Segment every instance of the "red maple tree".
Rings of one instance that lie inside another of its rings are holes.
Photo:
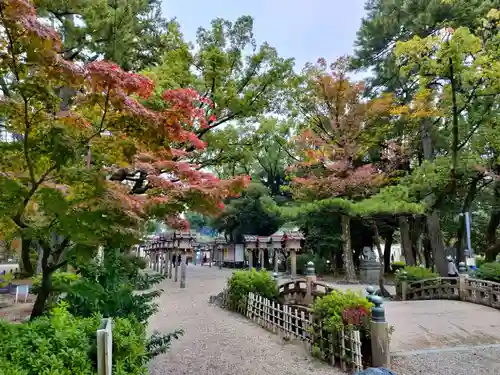
[[[192,130],[206,127],[213,115],[208,115],[202,108],[210,108],[211,103],[192,89],[166,90],[162,97],[166,104],[162,110],[152,110],[147,101],[154,89],[153,81],[139,74],[125,71],[110,61],[97,61],[84,65],[64,60],[61,51],[61,41],[58,33],[39,19],[32,4],[26,0],[2,0],[0,4],[0,17],[3,52],[0,58],[0,67],[4,76],[2,90],[4,94],[0,104],[5,130],[16,135],[19,142],[1,143],[0,168],[0,224],[21,236],[24,243],[36,241],[42,250],[42,286],[33,310],[32,318],[42,313],[50,288],[51,274],[69,262],[71,253],[83,245],[94,249],[98,245],[136,232],[146,218],[162,218],[170,225],[180,227],[188,225],[180,216],[187,208],[206,214],[216,214],[223,209],[223,198],[237,194],[247,184],[248,178],[243,176],[229,180],[221,180],[187,162],[191,150],[201,150],[206,146]],[[22,261],[29,265],[29,247],[22,247]],[[58,235],[59,241],[52,241],[54,232]]]
[[[351,200],[359,199],[368,196],[378,189],[386,180],[382,157],[379,163],[374,163],[369,153],[375,147],[388,146],[382,139],[384,126],[389,120],[393,101],[391,96],[387,95],[370,101],[363,96],[365,88],[363,82],[351,82],[347,74],[347,60],[342,58],[328,66],[321,58],[316,66],[310,66],[307,72],[308,78],[300,105],[307,126],[296,139],[296,146],[302,161],[293,166],[292,190],[296,197],[307,200],[327,199],[336,197]],[[353,280],[355,276],[350,239],[350,229],[348,212],[342,214],[342,227],[344,247],[343,254],[347,278]]]

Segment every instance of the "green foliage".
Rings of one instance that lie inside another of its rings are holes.
[[[491,281],[500,283],[500,263],[496,262],[488,262],[490,263],[485,263],[480,266],[474,273],[474,277],[479,279]]]
[[[165,275],[151,276],[140,273],[138,268],[139,266],[137,258],[121,254],[119,250],[110,249],[105,251],[104,261],[100,264],[92,263],[83,264],[78,267],[81,277],[70,289],[65,299],[69,304],[69,310],[73,315],[86,317],[99,313],[107,317],[126,317],[133,316],[139,323],[146,323],[151,316],[157,312],[157,305],[152,301],[161,294],[161,290],[157,291],[136,293],[136,289],[145,290],[149,289],[154,285],[165,279]]]
[[[405,274],[403,274],[403,271],[396,272],[395,281],[397,283],[401,283],[402,277],[406,277],[407,282],[409,283],[422,280],[429,279],[438,278],[439,274],[436,273],[429,269],[423,267],[415,266],[406,266],[404,269]]]
[[[241,197],[230,200],[221,215],[214,219],[213,226],[221,232],[225,232],[233,241],[242,242],[243,235],[248,234],[267,236],[275,233],[284,222],[278,213],[266,210],[265,208],[272,199],[269,195],[269,190],[263,185],[259,183],[251,183],[247,189],[242,193]]]
[[[370,302],[360,293],[359,293],[348,290],[344,292],[340,291],[335,291],[323,297],[317,298],[311,307],[313,314],[322,324],[325,330],[332,333],[337,331],[344,326],[343,314],[346,309],[361,309],[365,311],[367,318],[365,323],[368,323],[369,319],[371,316],[371,307],[374,305]]]
[[[391,263],[391,268],[393,272],[395,272],[402,269],[406,267],[406,263],[403,261],[396,261]]]
[[[0,283],[0,287],[3,288],[7,286],[11,283],[14,278],[13,273],[6,273],[5,275],[1,275],[0,277],[1,279]]]
[[[80,275],[72,272],[66,272],[58,271],[53,273],[52,278],[52,288],[50,294],[50,300],[48,301],[48,305],[52,304],[62,293],[68,293],[71,289],[74,284],[80,279]],[[38,275],[33,278],[32,289],[32,294],[38,294],[40,291],[42,276]]]
[[[89,358],[89,353],[95,352],[95,333],[100,323],[100,316],[94,316],[87,318],[77,318],[67,312],[65,305],[53,309],[51,315],[39,318],[32,322],[21,324],[13,324],[0,321],[0,334],[2,338],[2,344],[0,348],[0,373],[7,375],[30,375],[49,374],[72,375],[95,375],[95,359]]]
[[[486,263],[486,261],[484,256],[476,256],[475,258],[476,268],[480,268],[482,265]]]
[[[307,263],[311,261],[314,263],[315,271],[315,275],[323,275],[327,274],[328,270],[327,263],[327,259],[321,257],[319,254],[306,253],[297,255],[296,260],[296,269],[298,274],[306,275]],[[286,259],[288,263],[288,267],[290,267],[291,258]]]
[[[276,298],[278,293],[277,286],[274,280],[270,274],[264,270],[258,271],[254,269],[250,271],[235,271],[227,283],[228,288],[229,306],[235,309],[244,308],[246,305],[248,293],[252,292],[261,296],[272,300]]]

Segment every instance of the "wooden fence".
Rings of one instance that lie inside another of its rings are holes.
[[[411,282],[403,281],[397,287],[397,295],[403,300],[416,300],[445,299],[458,300],[480,304],[500,309],[500,283],[472,278],[463,275],[455,278],[451,277],[442,277]]]
[[[342,330],[335,333],[327,332],[308,310],[302,306],[283,305],[279,303],[262,297],[253,293],[249,293],[246,302],[246,308],[242,309],[242,303],[232,307],[228,298],[227,289],[221,295],[221,306],[244,314],[249,319],[255,322],[264,328],[281,335],[288,339],[296,338],[304,342],[312,355],[335,365],[339,365],[342,369],[358,371],[363,369],[363,361],[361,335],[358,330]]]

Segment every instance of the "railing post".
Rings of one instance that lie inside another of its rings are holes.
[[[276,285],[277,287],[278,285],[278,273],[276,272],[273,273],[273,278]]]
[[[368,301],[373,303],[372,300],[372,299],[375,295],[375,288],[373,286],[369,286],[367,287],[366,288],[367,295],[366,297]]]
[[[371,301],[374,305],[372,308],[372,319],[370,324],[371,332],[372,365],[374,367],[390,368],[390,359],[389,336],[389,326],[385,318],[385,314],[384,307],[382,307],[383,299],[377,296],[372,296]]]
[[[465,287],[466,287],[467,270],[466,266],[464,262],[460,262],[459,265],[459,294],[460,300],[464,300],[465,299],[466,291]]]

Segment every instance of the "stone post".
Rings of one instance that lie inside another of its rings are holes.
[[[289,251],[290,255],[291,267],[291,278],[293,279],[297,277],[296,266],[296,250],[294,249],[290,249]]]
[[[181,264],[180,283],[180,288],[185,288],[186,286],[186,271],[187,267],[186,260],[187,256],[185,250],[182,254],[181,259]]]
[[[367,296],[368,297],[366,297],[368,301],[373,303],[372,300],[372,299],[375,295],[375,288],[373,286],[369,286],[366,288]]]
[[[173,261],[172,262],[174,252],[173,251],[169,251],[169,278],[172,279],[172,275]]]
[[[278,286],[278,273],[276,272],[273,273],[273,278],[276,285]]]
[[[400,276],[401,284],[401,297],[402,301],[408,300],[407,299],[408,287],[407,272],[405,271],[401,271],[401,278]]]
[[[307,263],[306,274],[306,294],[304,300],[304,304],[309,305],[313,303],[313,294],[312,296],[313,288],[313,284],[316,280],[316,278],[314,264],[311,260]]]
[[[274,272],[277,273],[278,273],[278,254],[279,254],[277,249],[274,249]]]
[[[466,266],[464,262],[460,262],[459,265],[458,269],[459,273],[459,295],[461,300],[465,300],[466,290],[466,278],[468,277],[467,270]]]
[[[248,252],[248,258],[249,270],[251,271],[253,267],[253,251],[251,248]]]
[[[158,272],[159,268],[159,255],[157,251],[155,251],[154,260],[154,271]]]
[[[370,299],[375,306],[372,309],[371,332],[372,363],[372,366],[376,368],[390,368],[390,359],[389,336],[389,326],[385,318],[385,312],[382,306],[382,297],[374,296]]]
[[[178,251],[175,251],[174,254],[174,282],[177,282],[178,280],[178,270],[179,266],[178,257]]]

